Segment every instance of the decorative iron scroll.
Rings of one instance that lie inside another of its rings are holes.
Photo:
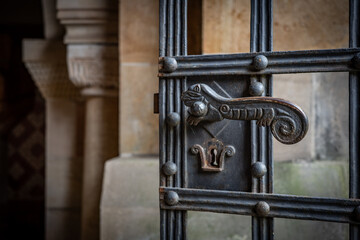
[[[277,140],[285,144],[293,144],[298,142],[304,138],[308,129],[308,120],[306,114],[297,106],[285,100],[271,97],[255,97],[233,98],[226,98],[218,94],[206,84],[196,84],[191,86],[182,94],[181,98],[184,103],[189,109],[189,115],[187,119],[188,124],[196,126],[203,121],[211,122],[220,121],[224,119],[239,120],[257,120],[257,126],[270,126],[272,133]]]
[[[193,145],[191,149],[191,153],[197,155],[198,153],[200,157],[201,167],[203,171],[217,172],[221,172],[224,168],[224,163],[225,157],[230,157],[234,155],[235,153],[235,149],[233,146],[229,145],[224,146],[224,144],[220,141],[215,138],[213,138],[208,141],[204,143],[204,147],[198,144]]]

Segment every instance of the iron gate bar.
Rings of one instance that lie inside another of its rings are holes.
[[[340,49],[280,52],[266,52],[272,50],[272,0],[251,0],[251,53],[222,55],[190,56],[186,57],[186,0],[160,0],[160,48],[159,95],[160,159],[160,201],[161,239],[186,239],[186,210],[210,211],[228,213],[235,213],[253,216],[253,239],[273,239],[273,224],[272,217],[276,217],[343,222],[350,223],[350,239],[360,239],[359,229],[360,217],[360,165],[358,153],[359,139],[359,108],[360,104],[359,87],[360,75],[356,72],[360,67],[360,41],[359,20],[360,8],[358,0],[350,0],[350,49]],[[350,199],[335,199],[272,194],[272,155],[271,138],[268,129],[258,129],[251,125],[251,163],[260,162],[269,167],[266,175],[258,180],[252,179],[252,191],[258,193],[188,189],[186,168],[187,160],[187,142],[185,118],[187,113],[184,105],[180,103],[180,93],[187,89],[187,83],[186,76],[237,75],[249,75],[250,83],[263,83],[266,92],[260,96],[271,96],[272,86],[272,78],[270,74],[283,73],[329,72],[344,71],[350,72],[349,78],[350,112],[350,193]],[[169,114],[180,120],[175,124],[166,120],[171,120]]]
[[[263,177],[258,178],[252,174],[252,192],[265,193],[273,193],[273,167],[272,144],[272,136],[269,128],[258,128],[255,121],[251,121],[250,125],[251,131],[251,162],[252,166],[259,163],[266,167],[267,170]],[[250,52],[263,52],[272,51],[272,0],[251,0],[251,23],[250,48]],[[253,216],[252,219],[252,240],[272,240],[274,236],[274,222],[272,218],[261,218]],[[261,83],[264,87],[264,92],[260,95],[265,96],[272,96],[272,75],[262,75],[260,76],[250,76],[250,86]]]
[[[178,114],[180,121],[184,121],[184,111],[181,111],[182,106],[180,102],[180,93],[185,82],[178,78],[174,78],[165,80],[161,78],[159,80],[159,114],[160,156],[160,186],[177,187],[184,187],[183,178],[183,164],[182,156],[183,152],[182,145],[182,130],[180,124],[171,127],[166,125],[166,121],[167,113],[174,113]],[[159,10],[160,19],[159,24],[159,36],[160,40],[159,47],[159,57],[168,56],[186,55],[186,36],[187,0],[161,0]],[[169,211],[160,209],[160,218],[161,230],[160,235],[161,239],[186,239],[186,211]],[[170,173],[173,169],[176,173]],[[175,170],[171,167],[175,166]]]
[[[219,55],[195,55],[172,57],[174,58],[162,57],[159,58],[159,77],[175,77],[192,76],[215,75],[253,75],[276,74],[296,73],[319,72],[338,72],[359,71],[360,65],[360,48],[348,48],[346,49],[308,50],[304,51],[268,52],[260,52]],[[253,63],[255,57],[260,55],[265,56],[268,62],[264,69],[256,69]]]
[[[276,217],[298,219],[315,220],[347,223],[360,224],[360,213],[358,212],[360,204],[360,199],[341,199],[331,198],[309,197],[278,194],[254,193],[227,191],[175,188],[160,188],[160,194],[161,208],[165,209],[180,210],[205,211],[257,216],[259,216],[259,212],[257,212],[255,206],[260,202],[265,202],[270,206],[270,210],[261,217]],[[174,192],[178,195],[178,200],[176,204],[170,206],[167,202],[167,196]]]
[[[349,173],[350,177],[349,186],[349,194],[351,198],[360,199],[360,165],[359,152],[358,148],[360,143],[359,141],[360,133],[359,113],[360,99],[360,92],[359,85],[360,77],[359,73],[351,72],[349,74],[349,149],[350,147],[349,156]],[[351,0],[350,3],[349,26],[349,47],[360,47],[360,5],[359,1],[355,0]],[[350,240],[360,239],[360,229],[358,225],[350,224]]]

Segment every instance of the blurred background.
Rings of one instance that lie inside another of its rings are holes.
[[[153,94],[158,91],[158,0],[2,0],[0,10],[0,222],[1,239],[159,239],[158,176],[158,115],[153,114]],[[274,96],[286,99],[300,106],[309,117],[310,129],[304,140],[295,145],[287,146],[274,141],[274,175],[275,193],[348,198],[348,73],[308,73],[274,75]],[[273,0],[273,51],[284,51],[338,48],[348,47],[349,0]],[[188,0],[188,54],[205,54],[250,52],[250,0]],[[251,217],[222,214],[190,212],[188,223],[189,239],[222,239],[251,240]],[[348,239],[348,228],[346,224],[283,219],[275,219],[275,239]]]

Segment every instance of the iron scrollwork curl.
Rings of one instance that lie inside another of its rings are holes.
[[[203,121],[211,122],[220,121],[224,119],[239,120],[257,120],[257,126],[270,126],[273,136],[282,143],[287,144],[293,144],[298,142],[304,138],[308,129],[308,120],[306,114],[296,105],[285,100],[271,97],[255,97],[233,98],[228,98],[221,96],[206,84],[196,84],[191,86],[182,94],[181,98],[184,103],[189,109],[189,115],[187,119],[188,124],[196,126]]]

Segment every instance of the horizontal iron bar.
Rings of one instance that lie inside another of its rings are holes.
[[[213,75],[252,75],[275,74],[297,73],[316,72],[338,72],[359,71],[356,66],[359,68],[360,55],[354,58],[360,52],[360,48],[346,48],[344,49],[312,50],[300,51],[274,52],[243,53],[237,54],[215,55],[197,55],[169,57],[161,57],[159,60],[159,77],[179,77],[190,76]],[[254,58],[259,55],[264,55],[268,61],[267,66],[262,70],[257,70],[253,63]],[[165,61],[166,58],[172,61]]]
[[[308,197],[289,195],[276,194],[254,193],[226,191],[174,188],[160,188],[160,209],[180,210],[207,211],[212,212],[259,216],[255,209],[256,204],[260,202],[265,202],[271,207],[266,217],[275,217],[314,220],[360,224],[359,211],[360,199],[342,199],[330,198]],[[167,195],[171,191],[177,193],[179,199],[177,204],[171,205],[167,204]]]

